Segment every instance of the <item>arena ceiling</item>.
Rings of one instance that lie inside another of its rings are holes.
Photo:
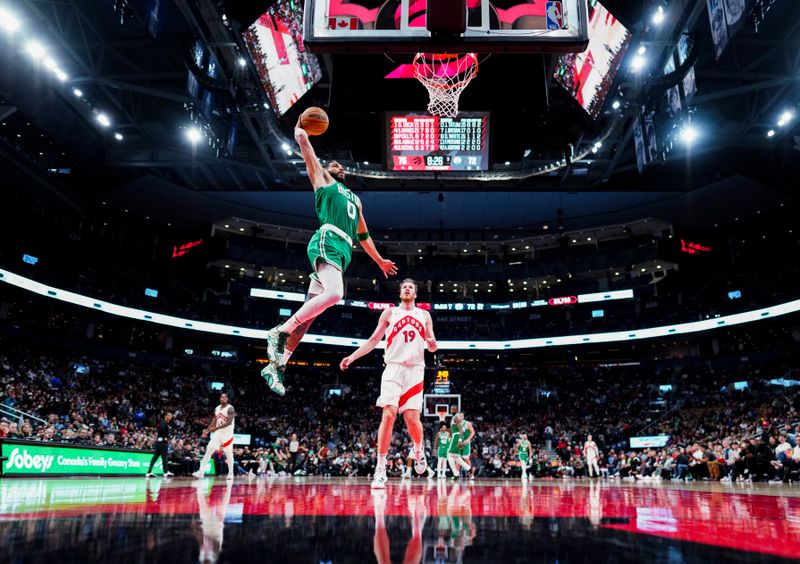
[[[24,27],[14,36],[1,36],[10,45],[0,56],[0,111],[4,124],[0,147],[8,174],[22,190],[34,185],[79,207],[109,205],[192,225],[233,215],[271,222],[314,222],[303,164],[283,151],[299,109],[315,103],[329,108],[333,126],[317,143],[321,155],[346,161],[356,170],[381,168],[382,110],[424,108],[425,91],[413,81],[386,82],[382,77],[397,63],[381,55],[324,55],[322,81],[283,119],[262,108],[264,93],[254,76],[238,68],[238,39],[221,22],[222,4],[211,0],[162,2],[158,39],[147,29],[147,10],[153,4],[144,0],[102,0],[98,2],[25,0],[12,4]],[[716,61],[704,2],[668,3],[666,24],[654,30],[647,19],[655,2],[613,2],[615,14],[634,32],[633,46],[645,45],[656,70],[686,29],[694,36],[698,92],[688,110],[703,135],[690,150],[679,146],[640,175],[633,147],[633,119],[641,107],[651,108],[667,124],[663,76],[654,70],[634,75],[622,68],[613,91],[624,103],[618,112],[607,109],[594,121],[556,84],[543,78],[552,72],[552,57],[533,55],[494,55],[483,63],[479,76],[463,95],[462,108],[491,110],[494,124],[492,159],[498,171],[524,171],[562,158],[568,150],[604,138],[602,150],[547,174],[507,181],[437,177],[409,180],[394,178],[352,178],[352,187],[363,194],[371,223],[387,227],[397,224],[396,210],[408,205],[407,226],[440,226],[446,229],[482,229],[488,227],[531,227],[561,220],[572,228],[649,216],[696,225],[719,221],[793,199],[799,174],[795,121],[782,129],[774,125],[781,113],[798,105],[800,10],[791,0],[774,2],[759,25],[748,23]],[[199,37],[214,47],[221,65],[217,114],[220,124],[236,113],[242,125],[235,153],[221,156],[206,147],[192,147],[182,138],[195,101],[187,92],[189,45]],[[69,76],[64,84],[54,81],[25,54],[25,44],[35,37],[49,48]],[[110,114],[111,128],[97,126],[97,110]],[[768,129],[779,129],[774,137],[767,138]]]

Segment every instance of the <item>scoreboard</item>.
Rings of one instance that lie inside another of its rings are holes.
[[[424,114],[413,114],[390,111],[387,115],[387,169],[399,171],[475,171],[488,170],[489,159],[488,148],[489,117],[488,112],[461,112],[454,118],[446,118]]]

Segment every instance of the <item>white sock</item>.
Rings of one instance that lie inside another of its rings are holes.
[[[413,450],[415,458],[415,459],[419,459],[421,457],[421,453],[422,449],[421,443],[415,443],[413,446]]]
[[[286,349],[284,352],[282,359],[282,362],[284,366],[288,365],[289,358],[292,356],[293,351]]]
[[[277,328],[280,333],[284,333],[289,334],[293,333],[302,323],[297,318],[294,314],[285,322]]]
[[[378,454],[377,459],[376,470],[381,470],[385,471],[387,459],[387,454]]]

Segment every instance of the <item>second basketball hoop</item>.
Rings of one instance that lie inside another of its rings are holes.
[[[478,60],[475,53],[457,54],[439,54],[417,53],[413,61],[415,77],[425,86],[429,94],[428,112],[432,115],[451,118],[457,117],[460,94],[476,75],[478,70]]]

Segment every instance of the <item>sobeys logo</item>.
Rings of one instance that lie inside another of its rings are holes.
[[[11,453],[6,464],[6,470],[16,469],[21,470],[29,470],[33,469],[41,471],[43,473],[50,469],[54,460],[54,455],[31,455],[24,449],[21,453],[19,448],[15,448]]]

